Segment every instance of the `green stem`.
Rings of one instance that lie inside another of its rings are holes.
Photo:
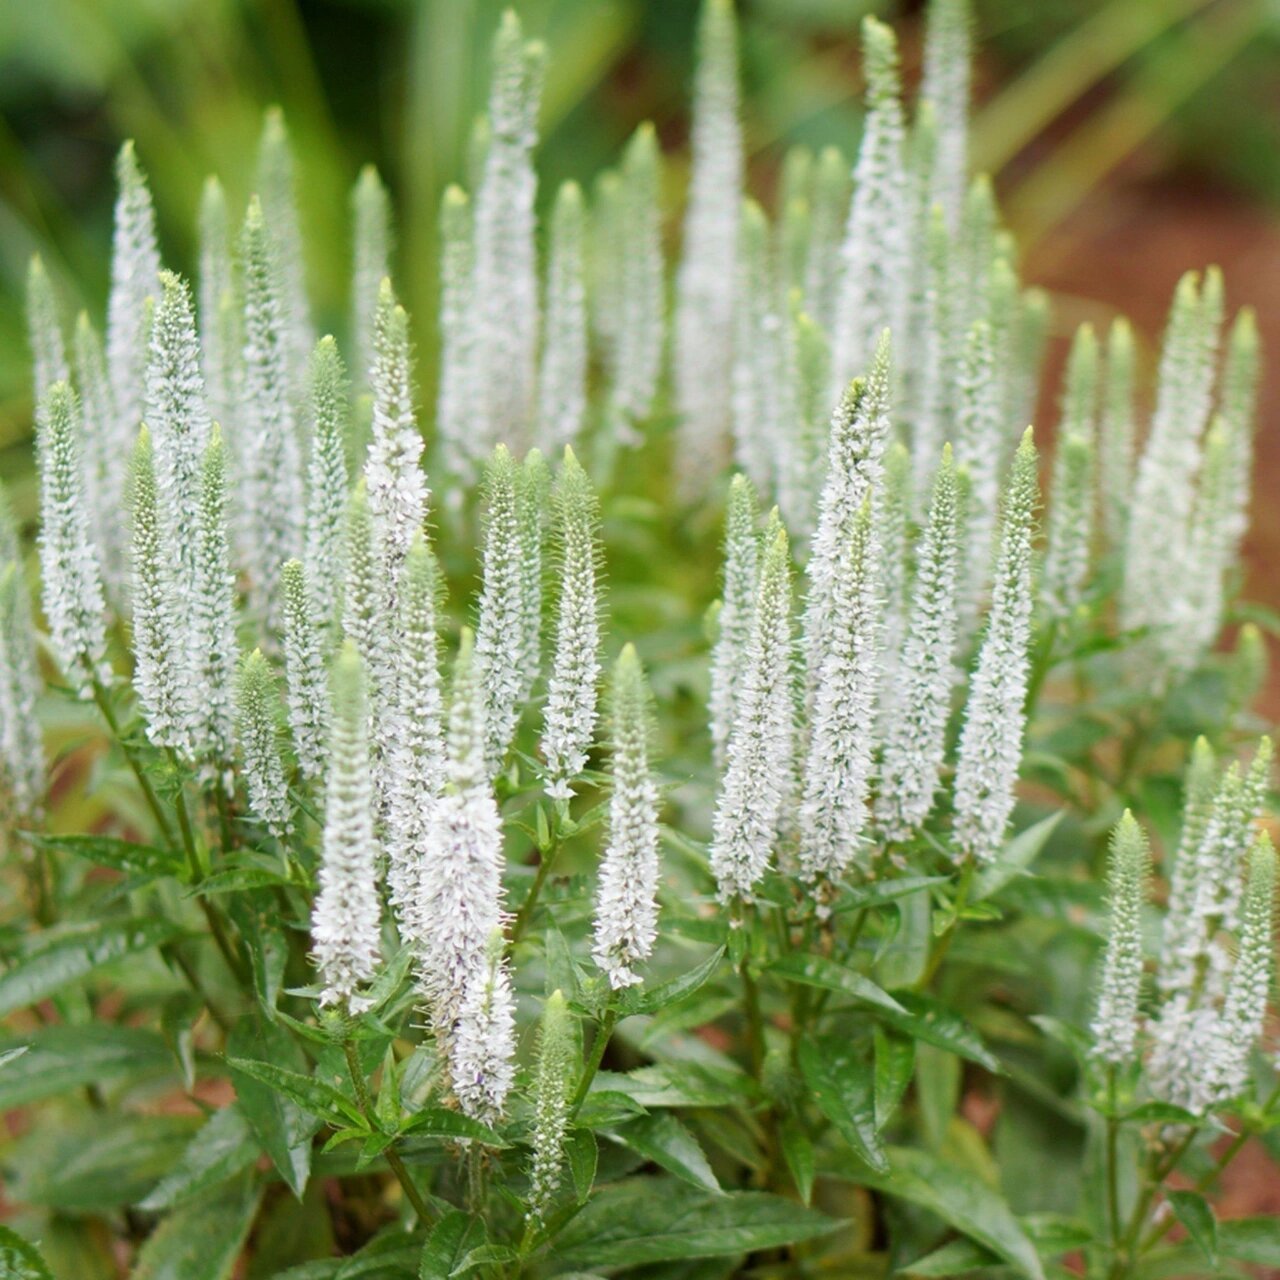
[[[345,1057],[356,1094],[358,1106],[372,1129],[378,1129],[374,1108],[357,1052],[354,1040],[348,1036],[343,1043]],[[388,1164],[419,1219],[425,1225],[429,1225],[431,1218],[430,1212],[401,1158],[391,1144],[384,1152]]]
[[[1107,1084],[1109,1108],[1107,1119],[1107,1191],[1110,1227],[1110,1238],[1113,1261],[1118,1254],[1120,1231],[1119,1191],[1118,1182],[1118,1147],[1119,1123],[1116,1114],[1116,1070],[1114,1064],[1109,1064],[1107,1072]]]
[[[512,947],[519,942],[527,929],[559,848],[559,838],[560,826],[557,813],[554,809],[551,816],[551,824],[547,849],[539,851],[540,858],[534,881],[513,922],[510,937]]]
[[[611,994],[610,1000],[600,1021],[584,1071],[569,1107],[568,1124],[572,1125],[586,1098],[600,1067],[606,1049],[619,1018],[619,1013],[613,1003]]]
[[[957,932],[961,916],[967,905],[968,897],[975,874],[975,862],[970,858],[965,864],[961,874],[951,920],[931,955],[924,972],[916,985],[918,990],[925,990],[930,986],[949,950]]]
[[[145,800],[165,840],[171,847],[178,843],[171,825],[161,806],[158,796],[135,754],[122,737],[119,724],[105,689],[100,680],[95,678],[92,683],[93,697],[113,736],[119,745],[139,785]]]

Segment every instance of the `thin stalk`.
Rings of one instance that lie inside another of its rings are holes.
[[[560,824],[557,810],[552,810],[548,844],[547,849],[539,851],[539,862],[534,881],[512,924],[510,939],[512,947],[519,942],[526,931],[538,902],[543,887],[548,877],[560,844]]]
[[[1106,1155],[1107,1167],[1107,1189],[1112,1257],[1117,1256],[1120,1236],[1120,1222],[1118,1172],[1118,1147],[1119,1123],[1116,1114],[1117,1085],[1115,1064],[1109,1064],[1107,1071],[1107,1087],[1109,1108],[1107,1119]]]
[[[957,932],[961,916],[967,904],[976,869],[974,861],[969,858],[962,871],[953,908],[952,919],[933,951],[917,986],[917,990],[924,990],[928,988],[946,956]]]
[[[93,697],[113,736],[119,745],[142,791],[145,800],[166,842],[171,846],[176,846],[178,842],[172,827],[160,803],[159,798],[136,757],[121,735],[119,724],[101,681],[96,678],[92,682]]]
[[[619,1014],[611,995],[610,1000],[601,1019],[581,1079],[570,1104],[568,1124],[572,1124],[583,1104],[600,1067],[606,1049],[619,1018]]]

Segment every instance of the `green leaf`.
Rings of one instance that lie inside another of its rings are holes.
[[[1167,1124],[1200,1124],[1203,1118],[1194,1113],[1170,1103],[1159,1101],[1147,1101],[1121,1114],[1121,1120],[1127,1123],[1144,1124],[1152,1123]]]
[[[794,1116],[785,1116],[781,1122],[779,1130],[782,1152],[789,1171],[802,1200],[807,1206],[810,1202],[815,1174],[815,1156],[813,1145],[800,1121]]]
[[[905,1012],[901,1004],[876,984],[859,972],[823,956],[788,953],[769,965],[769,971],[777,973],[793,982],[818,987],[850,996],[862,1002],[894,1012]]]
[[[608,1135],[682,1180],[698,1187],[715,1192],[721,1191],[720,1185],[695,1137],[675,1116],[668,1112],[659,1112],[637,1118]]]
[[[0,1225],[0,1275],[6,1280],[54,1280],[53,1274],[35,1247],[7,1227]]]
[[[315,1077],[254,1059],[227,1057],[228,1066],[238,1075],[256,1080],[292,1101],[303,1110],[329,1123],[341,1123],[345,1121],[358,1128],[368,1127],[357,1105],[331,1086]]]
[[[878,1130],[883,1130],[903,1097],[913,1074],[915,1058],[915,1041],[890,1035],[879,1025],[874,1030],[875,1062],[874,1090],[875,1102],[875,1122]]]
[[[301,1198],[309,1174],[311,1162],[311,1139],[320,1126],[303,1108],[254,1076],[232,1069],[232,1077],[240,1110],[265,1153],[297,1197]],[[243,1060],[249,1058],[304,1065],[304,1059],[295,1042],[283,1028],[258,1018],[245,1018],[235,1025],[228,1040],[227,1055]]]
[[[805,1038],[799,1045],[799,1066],[813,1101],[862,1160],[878,1172],[888,1172],[889,1166],[876,1124],[872,1066],[851,1054],[847,1044],[832,1040],[814,1041]]]
[[[30,1045],[23,1043],[11,1048],[0,1050],[0,1069],[21,1057],[28,1052]]]
[[[868,885],[851,888],[842,893],[830,909],[836,914],[887,903],[924,891],[936,885],[948,883],[951,878],[946,876],[918,876],[874,882]]]
[[[1175,1214],[1187,1231],[1190,1238],[1201,1250],[1210,1266],[1217,1267],[1218,1227],[1214,1212],[1203,1196],[1191,1190],[1172,1190],[1167,1193],[1167,1198]]]
[[[1225,1220],[1217,1225],[1218,1252],[1223,1256],[1254,1264],[1261,1267],[1280,1268],[1280,1217],[1268,1215],[1259,1217]]]
[[[456,1208],[446,1212],[434,1226],[423,1248],[419,1265],[419,1280],[448,1280],[461,1260],[475,1245],[476,1238],[483,1235],[483,1225],[475,1218]]]
[[[986,1049],[976,1031],[955,1012],[931,998],[910,992],[899,992],[897,998],[906,1011],[899,1015],[888,1011],[877,1012],[878,1019],[903,1034],[947,1050],[982,1066],[993,1073],[999,1074],[1003,1071],[997,1059]]]
[[[662,1063],[639,1068],[626,1074],[598,1073],[596,1080],[602,1089],[623,1092],[645,1108],[668,1107],[713,1107],[752,1104],[758,1096],[758,1088],[752,1078],[735,1067],[683,1061],[676,1063]]]
[[[1025,872],[1040,853],[1066,812],[1059,810],[1023,831],[1008,842],[996,860],[981,871],[974,882],[968,899],[975,904],[991,897],[1013,879]]]
[[[249,1168],[258,1158],[259,1146],[236,1104],[232,1103],[214,1114],[193,1138],[172,1169],[137,1207],[150,1211],[165,1210],[208,1191]]]
[[[420,1110],[407,1117],[398,1132],[398,1136],[440,1137],[452,1139],[463,1138],[475,1139],[489,1146],[501,1148],[506,1145],[500,1135],[490,1127],[469,1118],[458,1112],[438,1107],[428,1107]]]
[[[92,835],[32,835],[28,838],[36,847],[55,852],[65,852],[111,869],[152,879],[167,876],[184,876],[187,869],[183,853],[104,836]]]
[[[845,1171],[850,1180],[929,1210],[964,1235],[987,1248],[1031,1280],[1045,1280],[1036,1249],[1003,1198],[975,1174],[915,1148],[893,1147],[888,1150],[892,1174],[850,1168]]]
[[[821,1236],[840,1224],[794,1202],[765,1193],[739,1192],[717,1195],[694,1192],[682,1185],[655,1178],[639,1178],[613,1184],[598,1191],[555,1241],[554,1254],[556,1265],[567,1268],[633,1267],[649,1263],[736,1254],[777,1247]]]
[[[457,1264],[450,1274],[452,1277],[463,1276],[479,1267],[496,1265],[503,1266],[515,1261],[518,1256],[513,1248],[499,1244],[490,1243],[481,1245],[469,1251]]]
[[[145,920],[122,920],[48,931],[39,940],[35,948],[17,960],[0,978],[0,1017],[36,1003],[114,961],[172,939],[180,931],[166,920],[152,918]]]
[[[645,1107],[627,1093],[612,1089],[592,1090],[586,1097],[577,1115],[576,1124],[585,1129],[598,1129],[615,1126],[645,1112]]]
[[[598,1164],[598,1147],[595,1134],[586,1128],[577,1128],[570,1135],[565,1145],[565,1155],[573,1183],[577,1204],[585,1202],[593,1187]]]
[[[358,1280],[363,1277],[369,1280],[396,1280],[414,1275],[420,1267],[422,1245],[419,1240],[403,1230],[389,1229],[376,1236],[343,1263],[335,1274],[334,1280]]]
[[[968,1239],[962,1238],[952,1240],[903,1268],[904,1272],[913,1277],[946,1277],[960,1275],[999,1264],[1000,1259],[989,1250]]]
[[[165,1074],[172,1070],[172,1060],[162,1037],[145,1029],[101,1023],[43,1026],[23,1036],[25,1043],[16,1050],[0,1047],[0,1056],[16,1052],[20,1057],[7,1058],[0,1080],[0,1111],[73,1090],[90,1082],[103,1086],[132,1078]]]
[[[628,988],[618,1000],[617,1008],[620,1018],[641,1014],[650,1014],[669,1007],[696,991],[714,974],[724,954],[724,948],[719,948],[696,967],[683,973],[679,977],[650,989]]]
[[[245,1176],[216,1193],[203,1195],[167,1217],[144,1243],[130,1280],[229,1280],[257,1212],[260,1191],[251,1178]]]

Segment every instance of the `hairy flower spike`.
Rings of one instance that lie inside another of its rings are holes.
[[[346,451],[349,412],[347,374],[333,336],[321,338],[310,358],[309,383],[311,453],[309,463],[304,562],[313,615],[326,626],[337,620],[345,570],[345,521],[349,490]]]
[[[32,354],[35,397],[37,402],[55,382],[69,380],[70,375],[56,294],[39,255],[33,255],[29,265],[27,280],[27,312],[28,338]]]
[[[1134,340],[1131,325],[1125,317],[1119,317],[1112,322],[1107,339],[1099,435],[1099,470],[1103,526],[1108,544],[1114,548],[1124,547],[1133,480],[1135,426],[1134,390],[1135,372]]]
[[[641,978],[635,967],[650,957],[657,934],[658,831],[659,791],[650,767],[651,697],[641,663],[632,644],[626,644],[613,669],[610,707],[612,792],[609,803],[609,836],[600,869],[595,919],[593,956],[615,990],[640,983]]]
[[[123,488],[120,478],[120,461],[115,449],[118,434],[112,397],[101,339],[84,311],[77,318],[73,346],[76,383],[80,391],[85,499],[89,509],[93,543],[99,555],[104,584],[113,598],[118,599],[124,585],[127,532],[117,503]]]
[[[880,563],[869,496],[857,513],[834,578],[827,622],[828,636],[822,663],[818,672],[799,815],[801,876],[811,884],[837,879],[859,859],[867,816],[866,802],[873,766],[876,694],[880,675]]]
[[[530,1186],[526,1201],[526,1217],[533,1222],[542,1222],[560,1185],[570,1113],[570,1101],[578,1070],[577,1047],[571,1016],[563,993],[558,988],[546,999],[539,1030],[533,1086],[533,1111],[532,1160],[529,1175]]]
[[[532,449],[526,457],[517,477],[516,488],[517,514],[522,562],[522,661],[522,697],[527,699],[538,679],[542,665],[543,583],[545,528],[551,481],[550,469],[540,450]]]
[[[929,816],[939,784],[954,680],[952,665],[957,633],[957,584],[964,515],[963,489],[948,446],[944,447],[941,464],[937,470],[927,526],[917,553],[917,576],[903,651],[896,669],[899,689],[886,720],[876,815],[888,838],[899,841],[910,839]]]
[[[747,476],[734,475],[729,491],[725,519],[723,582],[717,634],[711,660],[709,714],[714,763],[718,772],[722,772],[727,762],[728,745],[741,686],[742,666],[750,638],[757,582],[757,501],[755,491]]]
[[[600,671],[600,590],[597,578],[601,556],[598,502],[589,478],[568,446],[552,494],[555,515],[553,529],[558,560],[557,573],[560,584],[555,645],[546,703],[542,749],[547,768],[547,796],[565,802],[574,795],[572,783],[585,767],[597,717],[597,687]]]
[[[910,451],[901,441],[894,441],[886,454],[882,486],[873,505],[873,540],[878,556],[878,588],[881,616],[879,654],[880,670],[876,720],[883,726],[899,693],[898,663],[907,630],[908,591],[910,571],[908,522],[913,500],[914,481]]]
[[[964,200],[967,183],[970,82],[970,16],[968,0],[932,0],[928,9],[924,77],[920,98],[931,104],[937,124],[937,148],[932,177],[932,200],[940,205],[951,228],[957,225]]]
[[[1044,563],[1041,595],[1050,616],[1064,618],[1070,615],[1081,601],[1089,573],[1092,535],[1094,450],[1089,438],[1072,434],[1061,439],[1055,454],[1047,535],[1048,548]]]
[[[1113,832],[1109,852],[1108,886],[1110,917],[1107,944],[1100,982],[1098,1002],[1092,1025],[1095,1055],[1105,1063],[1121,1067],[1132,1061],[1136,1053],[1143,960],[1141,916],[1150,864],[1146,834],[1127,809]]]
[[[799,308],[794,296],[784,357],[785,377],[791,389],[789,407],[793,414],[787,446],[781,453],[778,483],[778,500],[789,528],[805,541],[812,536],[817,517],[826,458],[825,454],[830,416],[830,349],[825,333],[815,320]]]
[[[311,595],[302,562],[291,558],[282,569],[286,699],[295,752],[302,778],[315,782],[324,775],[325,752],[329,732],[328,683],[322,634],[311,608]]]
[[[359,992],[375,975],[380,955],[380,911],[377,880],[378,849],[374,831],[374,802],[367,731],[368,718],[367,687],[362,661],[352,642],[346,642],[335,660],[332,677],[332,723],[327,749],[329,764],[325,794],[325,813],[319,875],[319,891],[314,905],[311,929],[315,960],[323,986],[320,1005],[334,1004],[354,1014],[362,1011],[370,1001]],[[299,580],[295,597],[305,606],[305,592]],[[294,560],[292,577],[301,578],[301,566]]]
[[[203,188],[199,214],[199,255],[197,303],[203,375],[210,414],[226,430],[234,430],[238,401],[239,362],[241,350],[239,290],[232,250],[231,223],[224,190],[216,177],[208,177]]]
[[[37,408],[36,445],[40,487],[41,528],[39,537],[43,608],[54,652],[70,682],[83,698],[89,696],[93,683],[111,679],[106,663],[105,605],[98,561],[92,543],[81,459],[79,402],[68,384],[64,381],[53,383]]]
[[[373,364],[376,341],[375,336],[381,284],[391,273],[390,263],[393,240],[390,199],[375,167],[367,164],[362,169],[350,197],[353,232],[352,241],[353,255],[351,307],[352,356],[358,379],[363,386]]]
[[[968,473],[971,498],[967,545],[963,561],[967,570],[962,600],[962,620],[965,632],[971,635],[979,617],[982,599],[991,580],[993,551],[996,532],[1000,476],[1003,467],[1005,439],[1001,421],[1001,399],[990,326],[980,319],[968,331],[957,374],[957,428],[956,460]]]
[[[586,217],[581,188],[573,181],[562,184],[554,206],[544,292],[544,329],[538,393],[538,440],[549,451],[577,443],[585,423],[587,367],[588,362],[585,263]]]
[[[475,429],[480,397],[474,303],[474,220],[469,198],[458,186],[448,186],[442,200],[439,224],[441,247],[439,328],[441,348],[436,424],[446,469],[453,476],[470,479],[475,461],[483,454],[484,433]]]
[[[840,279],[841,243],[847,218],[850,195],[850,167],[846,156],[836,147],[826,147],[819,155],[814,172],[810,214],[810,231],[804,295],[806,309],[823,332],[830,332],[834,324],[836,297]]]
[[[538,292],[534,235],[534,203],[536,179],[532,164],[545,55],[541,43],[526,43],[515,11],[507,9],[494,38],[488,118],[490,132],[476,201],[474,231],[474,279],[471,294],[478,377],[479,421],[471,426],[490,447],[499,443],[518,445],[527,440],[534,404],[538,334]]]
[[[507,960],[503,954],[504,940],[500,929],[491,934],[483,968],[469,976],[453,1042],[450,1065],[455,1096],[464,1115],[486,1123],[493,1123],[502,1117],[507,1096],[514,1082],[515,1036],[514,1001]]]
[[[970,689],[959,746],[955,785],[955,835],[959,855],[983,865],[993,860],[1001,848],[1014,803],[1024,729],[1032,598],[1032,543],[1037,499],[1036,452],[1029,427],[1014,459],[1004,501],[990,612]]]
[[[854,189],[843,249],[843,270],[836,306],[832,348],[832,368],[836,393],[867,364],[883,329],[888,328],[896,335],[905,333],[907,246],[906,241],[907,189],[904,162],[905,127],[901,102],[896,39],[890,27],[869,16],[863,20],[862,33],[867,91],[867,105],[863,136],[854,173]]]
[[[700,484],[719,465],[728,433],[740,208],[743,186],[743,146],[739,113],[737,26],[733,0],[702,0],[693,109],[692,172],[684,225],[682,256],[677,277],[673,357],[676,404],[683,417],[683,463],[686,485]]]
[[[755,887],[767,869],[787,803],[794,789],[793,764],[795,725],[789,543],[775,509],[766,532],[751,630],[742,662],[741,682],[728,749],[728,763],[715,811],[710,859],[722,902],[750,901]]]
[[[240,663],[237,693],[237,732],[250,808],[278,843],[286,841],[293,826],[281,753],[276,680],[269,664],[260,649],[256,649]]]
[[[1222,375],[1219,416],[1224,424],[1229,444],[1229,491],[1222,512],[1225,528],[1228,560],[1234,560],[1248,525],[1248,511],[1252,488],[1253,446],[1261,356],[1256,317],[1252,309],[1247,307],[1240,310],[1230,332]]]

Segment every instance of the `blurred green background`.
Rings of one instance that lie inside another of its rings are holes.
[[[0,469],[22,475],[31,414],[22,296],[27,259],[42,252],[70,312],[84,304],[100,316],[107,280],[113,156],[122,138],[134,137],[154,187],[166,262],[186,272],[193,266],[195,209],[203,176],[218,171],[237,204],[246,197],[263,108],[283,104],[297,149],[308,275],[319,323],[343,332],[348,264],[347,192],[362,162],[373,160],[392,189],[399,217],[398,283],[415,316],[429,380],[435,267],[434,212],[444,184],[461,176],[469,125],[483,104],[489,42],[500,0],[0,0]],[[1271,226],[1280,195],[1280,4],[1272,0],[978,0],[974,161],[995,174],[1008,217],[1027,251],[1026,274],[1056,290],[1135,311],[1140,328],[1156,329],[1176,271],[1221,255],[1210,224],[1163,255],[1151,220],[1180,204],[1202,218],[1206,194]],[[545,197],[563,177],[591,178],[642,119],[654,119],[669,158],[667,199],[673,231],[682,193],[695,0],[518,0],[526,29],[551,47],[540,162]],[[780,157],[789,143],[838,143],[852,156],[860,130],[857,23],[868,10],[896,22],[909,86],[919,74],[921,6],[858,0],[741,0],[745,112],[754,188],[767,200]],[[1151,193],[1142,248],[1160,259],[1140,281],[1126,276],[1126,296],[1109,297],[1111,245],[1107,209],[1133,220],[1132,193]],[[1058,322],[1063,332],[1094,304],[1068,300]],[[1071,247],[1084,217],[1086,261]]]

